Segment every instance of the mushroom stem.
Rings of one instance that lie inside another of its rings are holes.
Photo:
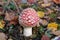
[[[27,37],[32,35],[32,27],[25,27],[24,30],[24,36],[26,36]]]

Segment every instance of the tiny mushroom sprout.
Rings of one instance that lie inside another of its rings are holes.
[[[22,24],[20,25],[24,27],[24,34],[23,32],[24,36],[26,36],[27,37],[32,35],[32,27],[34,27],[39,23],[39,19],[40,19],[38,16],[36,11],[32,8],[27,8],[23,10],[19,17],[19,23]]]

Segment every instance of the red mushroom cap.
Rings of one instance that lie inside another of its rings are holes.
[[[39,18],[36,11],[32,8],[26,8],[28,9],[24,9],[19,17],[19,23],[23,26],[28,27],[26,26],[31,27],[32,27],[36,26],[39,21]]]

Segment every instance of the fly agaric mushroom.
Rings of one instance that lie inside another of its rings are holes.
[[[32,8],[26,8],[28,9],[24,9],[20,15],[19,18],[19,22],[24,28],[24,36],[27,36],[25,37],[30,36],[32,35],[32,27],[35,27],[39,22],[39,18],[36,11]]]

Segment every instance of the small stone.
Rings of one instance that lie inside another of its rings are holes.
[[[0,40],[7,40],[7,37],[4,33],[0,32]]]

